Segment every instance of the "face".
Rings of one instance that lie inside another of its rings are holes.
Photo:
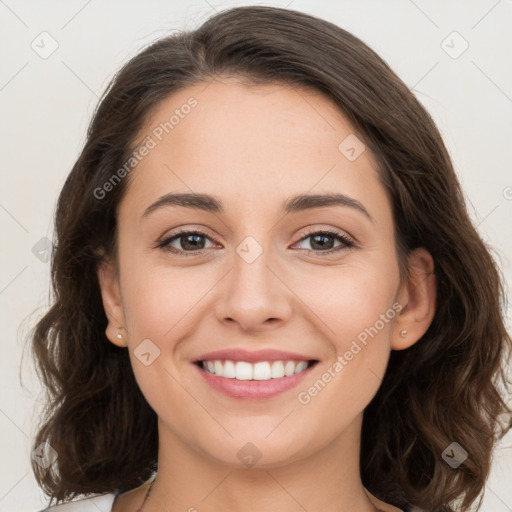
[[[146,399],[159,416],[160,436],[213,460],[241,467],[245,451],[261,454],[259,466],[277,465],[304,458],[333,444],[343,433],[357,432],[363,410],[379,388],[391,350],[412,344],[417,336],[413,328],[409,340],[399,341],[405,317],[416,305],[407,289],[400,286],[391,205],[370,154],[336,106],[319,93],[276,85],[250,86],[229,78],[189,87],[163,101],[152,114],[139,138],[151,148],[128,177],[129,186],[118,209],[118,275],[107,265],[99,274],[105,308],[110,320],[108,335],[113,343],[128,347],[135,376]],[[205,194],[214,199],[197,205],[160,198],[168,194]],[[337,195],[337,199],[323,204],[317,199],[292,202],[293,196],[304,195]],[[217,375],[200,368],[205,359]],[[122,341],[115,336],[120,325],[124,326]]]

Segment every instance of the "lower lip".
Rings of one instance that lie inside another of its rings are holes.
[[[217,376],[200,368],[197,364],[194,364],[207,384],[223,394],[233,398],[253,400],[259,400],[271,398],[287,391],[298,385],[311,371],[317,363],[316,363],[301,372],[288,377],[265,380],[240,380],[222,377]]]

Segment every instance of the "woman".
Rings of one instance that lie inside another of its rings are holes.
[[[34,330],[33,347],[40,374],[51,398],[33,446],[45,448],[47,464],[32,463],[38,483],[56,503],[91,493],[95,496],[55,508],[60,511],[108,509],[114,512],[304,510],[354,511],[467,510],[481,498],[495,442],[510,426],[510,411],[499,393],[510,346],[501,311],[502,285],[497,267],[469,219],[449,155],[430,116],[389,67],[360,40],[335,25],[303,13],[272,7],[239,7],[216,14],[196,30],[162,38],[133,58],[115,77],[94,115],[85,145],[61,192],[56,213],[56,246],[51,265],[56,302]]]

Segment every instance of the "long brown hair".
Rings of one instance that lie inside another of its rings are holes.
[[[500,394],[500,385],[508,383],[504,372],[512,344],[503,323],[503,282],[497,265],[469,219],[461,189],[447,151],[433,120],[407,87],[375,52],[353,35],[331,23],[300,12],[278,7],[237,7],[216,14],[196,30],[172,34],[153,43],[129,61],[114,77],[95,111],[84,146],[61,191],[55,217],[56,235],[51,270],[53,305],[32,331],[32,348],[39,376],[47,389],[46,406],[32,447],[48,442],[59,456],[48,469],[32,461],[37,482],[51,498],[62,502],[81,494],[126,491],[145,483],[157,466],[158,437],[156,413],[149,407],[134,378],[127,351],[114,346],[104,335],[107,324],[96,273],[103,249],[107,256],[116,256],[116,210],[128,182],[123,178],[99,198],[97,193],[125,163],[136,148],[138,133],[151,112],[163,99],[184,88],[219,75],[236,76],[258,83],[279,83],[320,91],[336,103],[375,157],[383,184],[391,197],[400,262],[416,247],[425,247],[434,257],[437,283],[437,309],[432,323],[423,338],[407,350],[393,351],[381,387],[364,412],[361,453],[361,477],[367,489],[381,499],[402,508],[413,505],[432,510],[465,510],[480,497],[489,473],[493,446],[510,423],[510,410]],[[468,458],[456,470],[444,461],[441,453],[454,441],[470,452]]]

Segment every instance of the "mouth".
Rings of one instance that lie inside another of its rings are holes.
[[[251,362],[241,360],[219,359],[196,360],[193,365],[198,371],[203,380],[210,387],[225,396],[240,400],[259,401],[269,399],[293,389],[310,374],[319,361],[315,360],[301,360],[289,359]]]
[[[202,370],[218,377],[243,381],[266,381],[276,379],[280,379],[302,373],[317,363],[319,360],[290,360],[260,361],[255,363],[251,363],[247,361],[217,360],[200,360],[195,362]]]

